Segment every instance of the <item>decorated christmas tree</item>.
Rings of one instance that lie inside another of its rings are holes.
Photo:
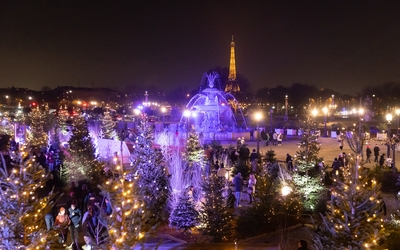
[[[77,183],[78,181],[91,179],[90,180],[98,183],[101,176],[102,169],[102,165],[97,159],[95,152],[95,147],[90,136],[88,129],[87,123],[83,116],[77,116],[73,121],[73,127],[71,136],[69,142],[68,154],[65,159],[64,164],[68,181],[72,182],[73,181]]]
[[[295,163],[298,167],[300,172],[306,172],[323,160],[320,156],[319,158],[320,144],[318,141],[318,137],[317,131],[318,129],[316,121],[310,117],[306,117],[306,119],[300,122],[300,126],[301,138],[299,145],[299,149],[296,153]]]
[[[359,155],[354,158],[350,158],[349,164],[343,168],[343,181],[337,178],[334,179],[334,185],[332,189],[331,198],[327,203],[327,210],[326,215],[321,215],[323,220],[323,225],[321,229],[315,237],[315,245],[316,249],[381,249],[380,243],[386,236],[385,229],[383,223],[383,211],[381,211],[380,186],[375,180],[369,180],[365,171],[360,171],[361,167],[357,158]]]
[[[319,157],[320,143],[318,142],[317,125],[314,119],[307,117],[301,124],[301,139],[299,145],[299,149],[296,154],[295,163],[296,168],[293,174],[293,181],[296,187],[296,191],[302,195],[304,208],[307,211],[311,212],[315,211],[318,206],[318,204],[323,203],[326,191],[321,181],[321,173],[317,167],[323,158]]]
[[[179,229],[184,229],[182,230],[186,231],[198,225],[200,220],[199,214],[195,207],[195,205],[193,201],[193,197],[189,195],[188,191],[183,191],[179,197],[178,201],[177,206],[173,208],[170,218],[170,225]]]
[[[49,107],[47,103],[44,108],[43,115],[44,122],[43,125],[43,129],[46,134],[47,134],[53,130],[56,124],[56,119],[55,115],[50,113]]]
[[[204,168],[205,164],[205,155],[203,147],[200,144],[198,134],[194,133],[189,133],[189,136],[186,143],[185,154],[185,158],[188,163],[188,166],[193,168],[196,166],[202,168]]]
[[[106,249],[114,249],[129,250],[134,248],[142,240],[146,238],[156,225],[156,221],[149,210],[147,208],[146,203],[143,199],[144,195],[136,183],[137,177],[130,178],[128,172],[124,170],[123,166],[117,158],[113,160],[116,164],[112,173],[112,177],[99,187],[104,198],[101,207],[102,207],[99,222],[106,222],[107,232],[101,241],[92,238],[93,243],[98,242],[97,248]]]
[[[62,105],[58,111],[56,119],[56,125],[58,126],[59,130],[63,135],[67,135],[68,133],[68,126],[67,122],[70,116],[68,110],[65,108],[63,108]]]
[[[39,164],[35,162],[33,157],[29,156],[29,147],[22,146],[20,152],[10,152],[11,159],[13,160],[13,165],[8,165],[1,155],[0,178],[0,183],[1,187],[0,192],[0,249],[20,249],[21,246],[25,246],[29,249],[45,249],[51,242],[47,239],[48,235],[44,227],[44,215],[50,210],[52,205],[50,201],[54,195],[48,196],[43,193],[43,188],[48,178],[43,168]]]
[[[264,169],[257,178],[255,198],[256,202],[252,206],[242,209],[237,221],[237,233],[242,237],[252,237],[260,234],[260,232],[271,231],[287,227],[287,220],[295,223],[302,211],[302,205],[298,193],[294,192],[293,184],[290,179],[291,178],[290,174],[281,170],[278,171],[279,175],[278,178],[268,175]]]
[[[138,134],[135,141],[134,150],[131,156],[131,164],[133,171],[137,177],[136,185],[142,190],[143,199],[146,204],[146,206],[153,215],[154,216],[162,220],[166,220],[165,211],[166,213],[166,205],[169,194],[169,183],[166,163],[160,150],[153,147],[154,138],[153,137],[152,124],[148,122],[145,116],[140,122],[138,129]]]
[[[104,116],[101,122],[101,138],[105,139],[109,139],[118,140],[118,136],[115,130],[115,123],[113,120],[111,114],[110,116],[110,112],[104,112]]]
[[[48,137],[44,129],[45,118],[43,114],[40,110],[39,108],[34,108],[28,115],[30,123],[29,128],[30,126],[30,131],[28,134],[28,143],[29,141],[31,147],[36,150],[42,150],[42,148],[46,148],[48,143]]]
[[[184,172],[185,176],[191,181],[191,185],[198,187],[200,187],[202,182],[202,178],[195,178],[202,175],[197,174],[202,172],[203,174],[206,163],[204,150],[200,143],[199,139],[198,134],[194,133],[189,133],[189,136],[187,140],[185,149],[184,158],[186,162]]]
[[[0,121],[0,135],[8,135],[12,137],[14,137],[14,133],[15,133],[14,129],[14,125],[12,121],[11,122],[11,118],[7,117],[2,117]]]
[[[217,242],[225,241],[231,238],[233,228],[231,211],[227,208],[225,199],[223,195],[223,191],[225,190],[225,182],[218,178],[216,174],[212,174],[211,176],[207,177],[202,187],[205,194],[202,208],[200,212],[201,219],[202,225],[201,229],[201,233],[207,237],[210,241]]]
[[[243,179],[247,179],[248,178],[250,174],[250,170],[248,165],[243,161],[242,160],[238,160],[233,167],[231,175],[233,177],[238,173],[240,172]]]

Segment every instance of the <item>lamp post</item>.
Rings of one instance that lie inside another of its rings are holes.
[[[387,125],[388,127],[387,131],[388,143],[387,153],[387,157],[390,157],[390,153],[391,141],[391,137],[390,133],[391,127],[391,122],[393,117],[392,114],[388,113],[389,114],[386,114]]]
[[[332,101],[331,102],[331,107],[332,111],[331,118],[330,118],[332,122],[334,120],[334,116],[336,107],[335,102],[334,96],[332,93],[331,97]]]
[[[273,109],[271,106],[270,113],[270,131],[272,131],[273,116]]]
[[[285,112],[284,121],[288,121],[288,95],[285,95]]]
[[[397,109],[395,110],[397,123],[396,135],[398,135],[399,129],[399,121],[400,109]]]
[[[259,123],[262,118],[262,114],[261,112],[257,112],[254,117],[257,122],[257,154],[259,154],[259,148],[260,136],[259,127]]]
[[[165,107],[161,107],[161,111],[163,115],[162,124],[162,128],[164,131],[165,125],[164,120],[166,109]]]
[[[189,136],[189,120],[191,115],[191,111],[189,110],[185,110],[183,114],[187,119],[186,129],[187,135],[187,139]]]
[[[327,120],[328,108],[326,107],[325,106],[322,110],[324,114],[324,137],[328,137],[327,132]]]
[[[361,159],[365,159],[363,157],[363,153],[362,149],[363,145],[362,142],[363,144],[363,134],[362,127],[363,129],[362,125],[364,110],[365,109],[361,108],[358,110],[359,120],[359,133],[360,143],[360,147],[361,153],[360,151]],[[358,166],[358,163],[357,164]]]

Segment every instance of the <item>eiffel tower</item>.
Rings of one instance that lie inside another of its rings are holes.
[[[228,80],[225,86],[225,92],[234,94],[240,92],[240,89],[239,84],[236,80],[236,72],[235,53],[235,45],[234,38],[232,35],[232,39],[230,47],[230,60],[229,71]]]

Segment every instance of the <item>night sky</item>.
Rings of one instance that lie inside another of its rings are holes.
[[[116,89],[125,90],[134,85],[147,86],[159,86],[163,89],[171,89],[181,86],[190,89],[197,88],[204,72],[216,67],[228,67],[231,36],[235,36],[237,73],[247,78],[254,90],[263,87],[287,86],[296,82],[316,85],[322,88],[329,88],[342,93],[357,93],[363,86],[380,84],[386,82],[400,82],[400,1],[201,1],[146,0],[118,1],[41,1],[37,0],[23,1],[0,0],[0,87],[25,87],[39,90],[44,86],[110,87]]]

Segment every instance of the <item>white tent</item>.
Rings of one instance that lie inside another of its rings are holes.
[[[122,163],[125,164],[129,164],[130,162],[130,157],[131,153],[126,143],[127,142],[122,141],[105,139],[100,139],[99,137],[98,142],[98,152],[101,158],[105,157],[103,158],[111,157],[115,155],[116,152],[120,159],[121,157],[122,159]]]

